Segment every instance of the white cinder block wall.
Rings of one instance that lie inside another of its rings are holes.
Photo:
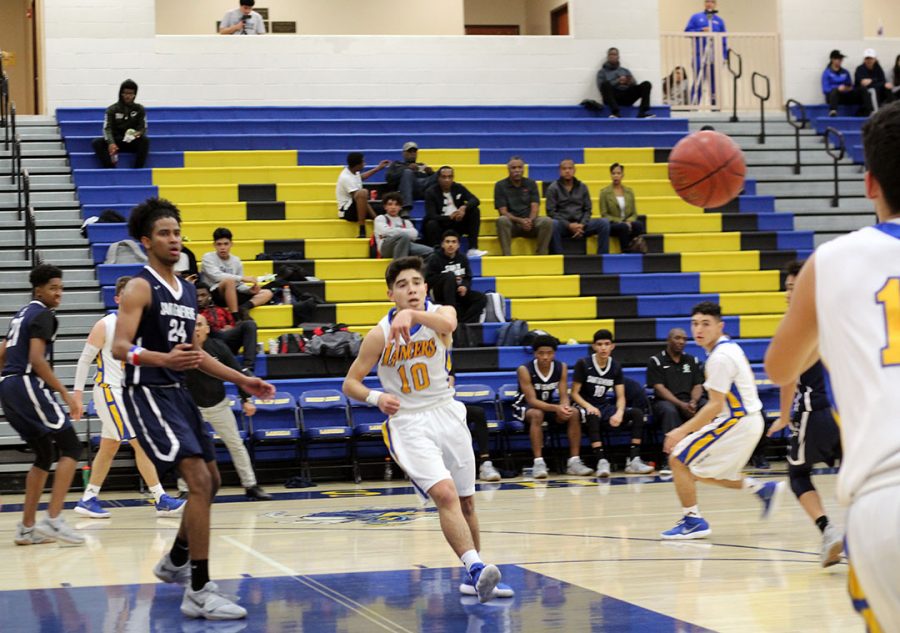
[[[608,46],[616,45],[621,49],[623,61],[639,79],[655,82],[654,102],[658,102],[660,69],[658,5],[667,0],[636,0],[613,2],[606,0],[569,0],[572,37],[269,36],[265,37],[156,36],[154,0],[80,0],[44,0],[45,40],[43,60],[47,109],[51,112],[60,107],[105,105],[115,99],[119,83],[128,76],[140,84],[140,101],[147,105],[216,105],[521,104],[576,104],[584,98],[597,98],[594,76]],[[852,64],[858,63],[859,50],[874,44],[886,66],[900,49],[900,40],[863,41],[862,36],[862,0],[779,0],[780,22],[783,35],[785,94],[808,102],[820,101],[818,79],[832,47],[845,48]]]

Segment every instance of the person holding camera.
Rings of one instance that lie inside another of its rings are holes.
[[[266,34],[265,25],[262,16],[258,13],[252,10],[256,0],[240,0],[240,7],[226,13],[220,24],[219,33],[228,35],[233,34]]]

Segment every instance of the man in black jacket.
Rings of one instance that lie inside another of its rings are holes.
[[[106,109],[103,132],[105,136],[93,140],[92,146],[103,167],[112,168],[116,166],[119,152],[135,153],[134,168],[144,167],[149,150],[149,141],[146,136],[146,117],[144,107],[134,101],[139,87],[132,79],[126,79],[120,86],[118,101]]]
[[[474,323],[478,321],[486,303],[486,299],[483,293],[471,290],[472,274],[468,258],[459,252],[459,233],[448,229],[443,235],[441,245],[427,260],[426,281],[433,294],[436,304],[453,306],[457,311],[459,323]]]
[[[855,69],[855,88],[863,94],[860,112],[861,116],[867,116],[878,109],[884,102],[890,100],[893,85],[886,81],[886,76],[877,59],[877,52],[870,48],[864,51],[864,62]]]
[[[437,172],[437,183],[428,189],[425,194],[424,244],[434,247],[440,243],[441,237],[448,229],[468,237],[469,248],[466,254],[470,257],[480,257],[489,253],[478,249],[478,240],[480,228],[480,200],[464,186],[454,181],[454,169],[449,166],[441,166]]]
[[[402,159],[392,162],[385,173],[385,178],[388,190],[399,192],[403,199],[403,210],[400,214],[406,217],[412,208],[414,200],[423,199],[425,191],[435,183],[436,177],[432,168],[425,164],[418,161],[418,145],[413,141],[407,141],[402,147]]]

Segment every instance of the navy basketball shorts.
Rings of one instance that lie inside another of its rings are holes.
[[[123,395],[128,417],[141,445],[161,473],[167,471],[184,459],[190,457],[201,457],[207,462],[216,460],[213,442],[206,430],[200,413],[186,389],[179,385],[162,387],[137,385],[124,388]]]
[[[44,381],[33,374],[6,376],[0,379],[0,403],[7,419],[23,440],[27,441],[38,439],[49,433],[57,433],[72,425],[67,414],[54,398]]]
[[[832,467],[841,456],[841,448],[840,431],[831,409],[824,409],[808,412],[796,412],[791,421],[791,437],[789,443],[788,463],[793,466],[812,466],[817,463],[823,462]]]

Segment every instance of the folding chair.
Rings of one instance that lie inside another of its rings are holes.
[[[296,403],[294,396],[288,392],[276,392],[271,399],[260,399],[255,397],[251,399],[257,410],[255,415],[249,418],[249,430],[250,446],[253,462],[257,462],[259,448],[270,446],[288,446],[294,449],[294,459],[297,465],[301,465],[301,435]]]
[[[352,402],[350,410],[356,457],[357,463],[361,466],[367,463],[391,464],[391,459],[387,447],[384,442],[382,431],[386,416],[378,408],[367,403]],[[368,461],[363,462],[364,456]]]
[[[508,451],[508,443],[505,433],[505,425],[498,405],[496,392],[489,385],[477,383],[455,385],[455,395],[456,399],[466,405],[479,406],[484,409],[488,434],[497,437],[497,448],[506,455]]]
[[[354,449],[353,431],[351,427],[348,401],[340,391],[329,389],[305,391],[301,394],[299,400],[300,425],[303,437],[303,461],[305,475],[311,479],[311,465],[310,450],[314,444],[331,444],[342,443],[346,450],[345,463],[335,464],[341,468],[350,468],[355,482],[361,481]],[[327,455],[327,450],[321,451]]]

